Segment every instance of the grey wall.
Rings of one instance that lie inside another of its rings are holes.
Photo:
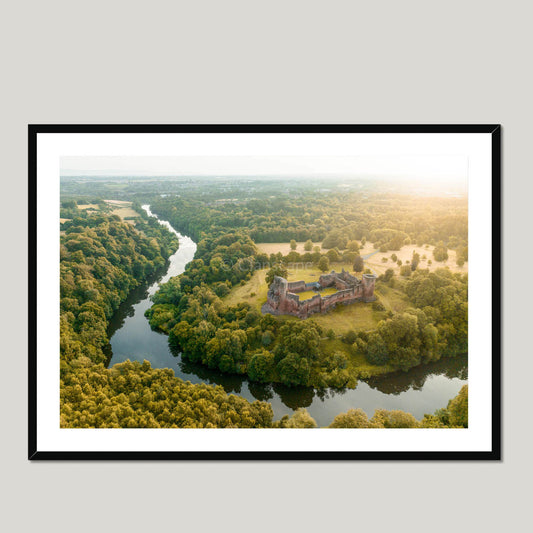
[[[311,530],[418,531],[497,531],[528,518],[529,492],[522,477],[531,468],[529,402],[532,351],[528,342],[531,289],[519,273],[532,257],[526,229],[530,229],[532,80],[531,75],[531,8],[529,2],[457,1],[252,1],[178,2],[98,1],[22,1],[5,3],[0,24],[1,162],[3,302],[1,309],[2,410],[0,523],[5,531],[162,531],[182,529],[233,531]],[[504,304],[505,317],[504,364],[504,460],[502,464],[340,463],[291,464],[215,463],[49,463],[31,464],[26,461],[26,127],[28,123],[500,123],[504,124],[505,271]]]

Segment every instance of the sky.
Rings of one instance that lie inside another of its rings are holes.
[[[79,175],[92,176],[168,176],[194,175],[203,176],[310,175],[334,174],[357,178],[370,177],[374,178],[399,179],[410,178],[443,182],[457,182],[466,181],[468,172],[468,159],[464,156],[393,156],[389,157],[351,156],[342,157],[318,156],[305,157],[293,156],[215,156],[149,157],[145,156],[65,157],[61,157],[61,176]]]

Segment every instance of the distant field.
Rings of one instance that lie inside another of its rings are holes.
[[[112,200],[104,200],[106,204],[114,208],[110,214],[117,215],[123,219],[129,218],[131,217],[138,218],[139,214],[131,208],[132,202],[128,201]],[[135,224],[135,220],[126,220],[127,223]]]
[[[320,271],[316,266],[302,263],[293,265],[293,268],[289,269],[288,281],[298,281],[302,280],[308,282],[317,281],[324,272]],[[353,273],[352,264],[346,263],[331,263],[329,271],[334,270],[337,272],[341,272],[342,268]]]
[[[111,200],[104,200],[107,204],[111,205],[124,206],[129,206],[133,203],[130,201]]]
[[[378,275],[384,273],[386,269],[391,268],[398,274],[400,269],[396,262],[394,264],[390,258],[393,252],[397,257],[404,264],[412,259],[413,251],[417,252],[420,256],[420,262],[417,268],[427,269],[433,271],[439,268],[448,267],[452,272],[468,273],[468,262],[461,267],[456,265],[456,252],[453,250],[448,250],[448,260],[444,262],[438,262],[434,259],[433,254],[434,246],[429,245],[421,247],[414,245],[408,245],[402,247],[401,251],[390,251],[385,253],[379,252],[365,260],[365,266],[372,269]],[[371,243],[368,243],[361,251],[362,256],[376,251]],[[382,261],[383,257],[387,258],[387,262]],[[432,264],[428,265],[428,260],[432,260]]]
[[[281,252],[283,255],[287,255],[291,251],[290,243],[260,243],[256,245],[260,251],[269,255],[275,253]],[[305,242],[297,242],[297,247],[295,251],[299,253],[305,253],[304,246]],[[321,247],[321,243],[320,242],[316,243],[313,243],[313,246],[317,246]]]
[[[392,268],[397,275],[401,267],[392,262],[390,258],[393,253],[405,264],[407,260],[411,261],[412,257],[413,251],[419,253],[421,259],[418,267],[432,271],[438,268],[447,267],[454,272],[468,273],[468,262],[461,267],[456,265],[456,252],[453,250],[448,250],[448,260],[444,262],[437,262],[433,257],[433,252],[434,246],[429,245],[421,247],[414,245],[403,246],[400,251],[383,253],[379,252],[365,260],[365,266],[371,269],[378,275],[383,274],[387,268]],[[290,243],[261,243],[256,245],[260,251],[269,254],[281,252],[284,256],[291,252]],[[364,246],[359,252],[363,256],[376,252],[372,243],[368,242]],[[339,270],[343,267],[347,270],[352,271],[352,265],[335,263],[331,263],[331,269]],[[296,251],[300,253],[304,253],[303,247],[304,243],[299,241]],[[321,243],[314,243],[313,246],[321,246]],[[383,257],[387,258],[387,262],[382,261]],[[428,260],[432,261],[432,265],[428,265]],[[321,249],[322,253],[326,252],[326,249]],[[422,259],[425,254],[426,259]]]
[[[104,202],[113,208],[110,214],[117,215],[130,224],[135,224],[135,220],[125,220],[127,218],[133,217],[138,219],[139,214],[131,208],[132,202],[127,201],[113,200],[104,200]],[[82,204],[78,205],[78,209],[96,211],[101,210],[97,204]],[[69,219],[61,219],[62,222]]]
[[[116,207],[110,214],[117,215],[123,219],[125,219],[128,217],[132,217],[139,218],[139,214],[135,211],[129,207]],[[124,221],[133,224],[136,222],[133,220],[126,220]]]

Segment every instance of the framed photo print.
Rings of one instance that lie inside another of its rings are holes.
[[[501,459],[500,388],[500,188],[501,128],[497,125],[154,125],[30,125],[29,134],[29,459]]]

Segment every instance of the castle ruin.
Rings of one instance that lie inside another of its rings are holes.
[[[315,313],[324,313],[340,304],[347,305],[358,301],[371,302],[375,300],[374,289],[376,276],[371,274],[363,274],[361,281],[343,269],[341,273],[332,272],[328,274],[321,275],[318,282],[307,283],[303,281],[289,282],[284,278],[275,276],[267,294],[267,301],[262,307],[262,313],[277,315],[289,314],[302,318],[306,318]],[[298,292],[313,290],[318,292],[312,298],[301,301]],[[329,287],[337,288],[337,292],[323,297],[319,291]]]

